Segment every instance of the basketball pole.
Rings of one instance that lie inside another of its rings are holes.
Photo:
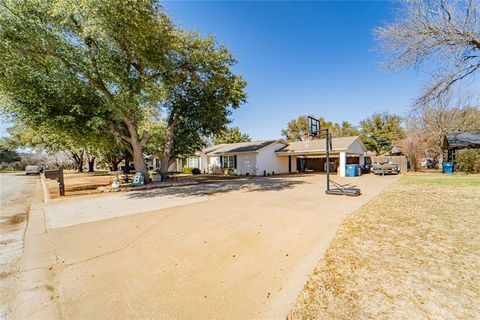
[[[327,127],[326,132],[326,173],[326,191],[327,193],[330,189],[330,180],[329,173],[330,175],[329,163],[329,159],[330,145],[329,141],[330,139],[329,130]]]

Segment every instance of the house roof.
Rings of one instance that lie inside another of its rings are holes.
[[[278,141],[279,140],[263,140],[259,141],[255,141],[238,143],[226,144],[221,144],[208,147],[202,150],[203,154],[214,155],[219,155],[229,153],[240,153],[255,152],[269,145]]]
[[[463,133],[451,133],[446,135],[444,141],[444,150],[450,149],[467,148],[480,148],[480,132],[465,132]]]
[[[291,142],[285,147],[277,151],[277,153],[282,154],[288,154],[317,153],[326,153],[326,139],[314,139],[309,141],[299,141]],[[367,150],[365,146],[358,136],[351,136],[353,137],[348,137],[332,138],[332,152],[348,151],[351,147],[356,142],[360,144],[360,148],[365,152]]]

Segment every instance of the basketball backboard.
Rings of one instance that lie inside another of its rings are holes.
[[[308,117],[308,131],[309,137],[315,137],[319,138],[321,133],[320,122],[319,120],[313,117],[309,116]]]

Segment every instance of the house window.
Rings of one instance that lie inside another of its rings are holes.
[[[222,167],[226,169],[234,169],[234,156],[223,156],[223,160]]]
[[[187,159],[188,161],[188,167],[191,168],[199,168],[199,158],[197,157],[191,157]]]

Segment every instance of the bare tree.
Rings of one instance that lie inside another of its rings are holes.
[[[417,121],[412,121],[406,124],[409,126],[405,137],[401,143],[403,145],[404,153],[407,157],[410,165],[410,170],[414,171],[418,171],[420,167],[420,162],[425,156],[425,149],[426,149],[424,136],[423,131],[418,125]]]
[[[431,80],[425,87],[417,101],[417,105],[425,105],[447,93],[457,82],[475,77],[480,69],[480,0],[427,0],[423,1],[405,1],[401,17],[395,22],[376,29],[375,34],[383,51],[387,53],[389,58],[387,66],[396,70],[411,67],[422,67],[431,72]]]
[[[423,158],[430,158],[442,161],[442,146],[444,137],[447,133],[456,132],[480,131],[480,108],[476,106],[470,101],[470,97],[464,97],[453,99],[451,94],[446,94],[432,101],[421,108],[413,108],[409,117],[405,120],[406,128],[406,138],[401,142],[414,170],[416,169],[415,165]]]

